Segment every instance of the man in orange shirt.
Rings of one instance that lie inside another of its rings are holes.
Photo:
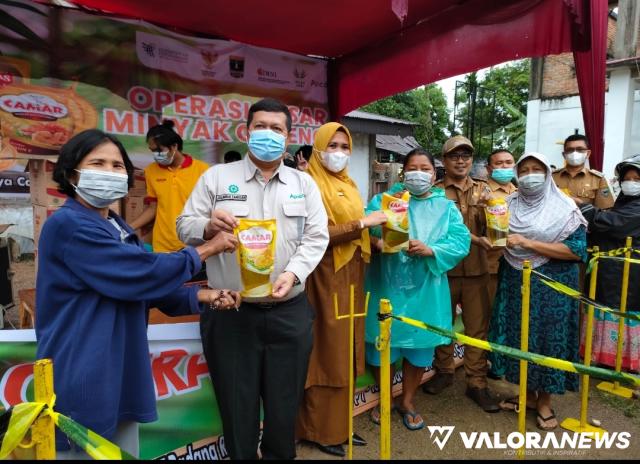
[[[168,120],[149,129],[146,137],[149,148],[153,153],[155,162],[145,168],[145,176],[147,188],[147,196],[150,201],[149,207],[144,210],[140,216],[130,223],[133,229],[138,229],[155,220],[152,237],[153,252],[175,252],[186,246],[178,239],[176,231],[176,219],[181,213],[185,203],[199,178],[209,167],[206,163],[193,158],[187,154],[182,153],[183,141],[179,134],[174,130],[174,122]]]

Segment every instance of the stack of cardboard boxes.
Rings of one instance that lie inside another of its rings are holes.
[[[145,200],[146,196],[146,184],[144,171],[141,169],[135,168],[134,173],[134,184],[123,201],[123,217],[127,223],[131,224],[131,222],[138,218],[146,206]],[[142,240],[146,243],[151,243],[153,225],[153,221],[141,229],[141,234]]]
[[[29,159],[28,163],[28,167],[30,174],[30,195],[33,212],[34,241],[36,276],[38,263],[37,259],[39,238],[43,226],[47,218],[63,205],[67,198],[66,195],[58,191],[58,185],[53,179],[53,172],[56,162],[52,159]],[[116,201],[109,207],[119,215],[121,211],[121,201]]]
[[[33,211],[34,235],[34,245],[36,256],[40,234],[44,223],[53,213],[63,205],[66,200],[67,196],[59,192],[57,183],[52,178],[55,161],[48,159],[30,159],[28,168],[30,172],[30,192]],[[122,215],[126,222],[130,223],[140,215],[145,207],[146,185],[144,171],[135,167],[134,174],[134,185],[129,191],[128,196],[121,201],[114,202],[109,208],[115,212]],[[152,222],[142,229],[142,237],[144,242],[151,243]]]

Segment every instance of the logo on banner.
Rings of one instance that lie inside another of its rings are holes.
[[[258,68],[257,71],[258,76],[262,78],[270,78],[277,79],[277,73],[274,71],[267,70],[262,68]]]
[[[303,69],[299,69],[296,67],[293,72],[295,78],[296,86],[299,88],[304,88],[305,86],[305,80],[304,80],[307,74],[305,70]]]
[[[141,42],[141,46],[143,51],[149,56],[153,58],[155,58],[155,44],[151,43],[149,43]]]
[[[245,59],[244,57],[236,56],[230,56],[229,61],[230,75],[235,78],[244,78]]]
[[[274,84],[283,85],[290,84],[290,81],[284,80],[279,78],[277,72],[273,70],[266,69],[259,67],[256,72],[257,72],[258,78],[259,81]]]
[[[203,60],[204,64],[207,69],[211,69],[214,65],[218,58],[218,53],[207,50],[200,50],[200,53]]]
[[[0,109],[12,114],[17,117],[40,120],[45,120],[52,121],[66,117],[68,113],[67,107],[55,100],[45,95],[34,93],[26,93],[19,95],[4,95],[0,101]]]
[[[204,66],[206,69],[201,69],[202,76],[206,78],[213,78],[216,76],[216,72],[211,70],[218,59],[218,55],[216,52],[208,50],[204,50],[200,49],[200,55],[203,61]]]

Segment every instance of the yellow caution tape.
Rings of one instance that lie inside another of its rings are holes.
[[[629,374],[596,367],[590,366],[550,357],[535,353],[526,352],[513,348],[478,339],[430,325],[421,321],[391,314],[387,315],[378,314],[379,317],[389,317],[410,325],[437,333],[466,345],[472,346],[483,350],[495,352],[513,358],[525,360],[542,366],[574,373],[584,374],[606,380],[615,381],[636,386],[640,386],[640,377]]]
[[[604,312],[620,317],[640,321],[640,315],[637,311],[629,312],[622,312],[619,310],[610,308],[597,302],[578,291],[547,276],[537,271],[532,270],[532,273],[539,278],[541,282],[560,293],[564,294],[572,298],[582,302]]]

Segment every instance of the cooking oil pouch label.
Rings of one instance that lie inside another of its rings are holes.
[[[382,226],[383,249],[383,253],[397,253],[408,248],[409,240],[409,216],[408,212],[410,193],[406,191],[401,198],[396,198],[395,196],[383,193],[382,202],[382,210],[387,217],[387,222]]]
[[[493,198],[488,201],[485,209],[485,213],[487,221],[487,227],[488,237],[494,246],[506,246],[507,238],[509,230],[509,220],[510,216],[506,200],[502,198]]]
[[[235,232],[239,242],[238,252],[237,254],[240,267],[243,290],[240,294],[244,297],[266,297],[272,294],[271,274],[274,270],[276,235],[276,220],[259,220],[239,219],[239,224]]]

